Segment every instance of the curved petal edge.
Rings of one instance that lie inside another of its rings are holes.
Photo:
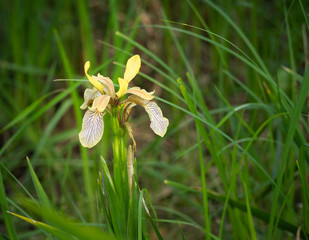
[[[82,128],[79,134],[79,139],[83,147],[91,148],[97,144],[101,139],[103,135],[104,130],[104,126],[103,117],[104,113],[96,111],[88,110],[87,110],[85,114],[83,119]]]

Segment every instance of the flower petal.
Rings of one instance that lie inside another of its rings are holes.
[[[96,75],[98,76],[92,76],[93,78],[97,80],[103,84],[104,91],[109,95],[113,97],[115,94],[114,84],[113,83],[111,79],[107,77],[105,77],[100,74]]]
[[[101,95],[101,93],[95,88],[91,89],[87,88],[84,92],[84,103],[79,107],[82,109],[86,109],[93,99],[97,98],[96,97]]]
[[[88,73],[88,71],[90,67],[90,63],[91,62],[87,61],[84,66],[84,70],[86,75],[88,79],[94,87],[98,90],[103,94],[103,86],[99,81],[95,79],[91,76]]]
[[[129,102],[125,103],[125,104],[123,112],[123,118],[125,122],[127,122],[131,111],[134,106],[135,106],[137,105],[133,102]]]
[[[139,55],[135,55],[129,59],[126,64],[126,69],[124,75],[124,80],[127,81],[128,84],[137,74],[138,73],[141,66],[141,60]]]
[[[118,92],[115,94],[117,95],[119,99],[126,93],[128,85],[128,82],[121,78],[118,78],[119,86],[120,86]]]
[[[92,107],[89,109],[93,111],[97,110],[99,112],[103,112],[107,106],[111,97],[112,96],[106,95],[101,95],[99,96],[94,99]]]
[[[135,95],[140,97],[146,100],[151,100],[155,97],[151,95],[154,94],[154,91],[150,92],[145,91],[147,90],[142,89],[139,87],[133,87],[129,89],[125,92],[127,93]]]
[[[85,114],[83,120],[81,132],[79,134],[79,139],[83,147],[91,148],[97,144],[101,139],[103,135],[104,127],[103,117],[104,113],[90,110],[87,110]]]
[[[143,108],[148,102],[148,101],[136,95],[130,95],[128,98],[120,102],[120,106],[121,104],[125,104],[127,105],[131,103],[134,103],[142,106]]]
[[[125,122],[125,127],[126,127],[129,138],[132,140],[133,144],[133,150],[136,150],[136,144],[133,134],[133,130],[129,122]]]
[[[167,130],[167,128],[169,124],[169,120],[163,116],[162,112],[158,105],[155,102],[146,100],[134,95],[130,95],[127,99],[120,103],[121,104],[126,104],[125,109],[125,113],[129,114],[131,109],[134,105],[135,104],[137,104],[141,106],[145,109],[149,116],[151,122],[150,126],[153,131],[158,135],[162,137],[164,136]],[[132,102],[134,104],[131,106]]]
[[[154,102],[153,101],[149,101],[144,107],[149,116],[151,122],[150,126],[153,131],[158,135],[162,137],[164,136],[167,130],[167,128],[169,124],[169,120],[163,116],[162,112],[158,105]]]

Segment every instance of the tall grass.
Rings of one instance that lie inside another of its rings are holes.
[[[308,92],[309,88],[308,57],[308,3],[304,1],[233,1],[187,0],[175,4],[170,1],[154,1],[146,2],[113,0],[104,2],[88,1],[27,1],[2,1],[0,6],[1,38],[0,74],[1,78],[1,111],[0,186],[1,222],[0,239],[55,239],[70,239],[74,236],[80,239],[113,238],[114,225],[121,217],[109,216],[108,208],[102,204],[102,174],[113,167],[111,118],[105,118],[105,131],[103,139],[94,149],[86,150],[78,143],[78,133],[81,126],[82,112],[79,108],[82,102],[82,92],[87,83],[82,67],[86,60],[92,60],[93,72],[111,77],[115,83],[123,73],[126,59],[137,52],[142,57],[142,68],[134,83],[148,90],[155,89],[163,112],[171,122],[166,136],[162,139],[153,135],[141,109],[134,109],[133,128],[137,144],[136,179],[142,191],[135,195],[137,219],[131,219],[138,228],[137,235],[138,239],[296,239],[309,239],[308,136]],[[144,199],[151,215],[145,212]]]

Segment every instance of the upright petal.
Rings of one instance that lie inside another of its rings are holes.
[[[126,92],[126,93],[135,95],[140,97],[146,100],[151,100],[155,97],[151,95],[154,94],[154,91],[150,92],[148,92],[145,90],[138,87],[131,87],[133,88],[129,88]]]
[[[84,103],[79,107],[82,109],[86,109],[96,97],[100,96],[102,94],[95,88],[91,89],[87,88],[84,92]]]
[[[88,73],[88,71],[90,67],[90,63],[91,62],[87,61],[84,66],[84,70],[86,75],[88,79],[94,87],[98,90],[103,94],[103,86],[99,81],[95,79],[91,76]]]
[[[103,135],[104,127],[103,117],[104,113],[96,111],[88,110],[87,110],[84,116],[82,126],[81,132],[79,134],[79,139],[83,147],[91,148],[97,144],[101,139]]]
[[[167,128],[169,124],[169,120],[163,116],[162,112],[158,105],[154,102],[153,101],[149,101],[144,107],[149,116],[151,122],[150,126],[153,131],[158,135],[162,137],[164,136],[167,130]]]
[[[141,60],[139,55],[135,55],[129,59],[126,64],[126,69],[124,75],[124,80],[127,81],[128,84],[137,74],[138,73],[141,66]]]
[[[104,91],[109,95],[112,97],[116,94],[115,93],[114,85],[111,79],[107,77],[105,77],[100,74],[96,75],[98,76],[93,76],[93,78],[97,80],[103,84]]]
[[[121,78],[118,78],[119,86],[120,86],[118,92],[115,94],[117,95],[119,99],[126,93],[128,86],[128,82]]]
[[[94,99],[92,107],[89,109],[93,111],[97,110],[99,112],[103,112],[107,106],[111,97],[112,96],[106,95],[101,95],[99,96]]]

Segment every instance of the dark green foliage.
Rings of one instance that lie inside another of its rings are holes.
[[[230,1],[190,0],[177,2],[164,0],[146,1],[122,1],[118,0],[98,1],[68,1],[14,0],[0,2],[0,76],[1,80],[0,97],[1,110],[0,119],[0,200],[2,213],[0,217],[0,239],[54,239],[51,234],[60,239],[70,239],[73,235],[79,239],[87,239],[86,228],[92,238],[109,237],[118,224],[119,229],[138,229],[125,234],[142,239],[296,239],[297,233],[304,239],[309,239],[308,134],[309,47],[308,2],[299,0],[254,1]],[[119,191],[127,194],[126,187],[117,182],[117,194],[106,196],[102,193],[116,191],[106,177],[107,172],[115,176],[113,157],[111,116],[104,115],[105,129],[103,140],[90,151],[80,146],[78,138],[83,112],[80,108],[84,87],[91,87],[83,72],[84,61],[90,60],[94,70],[92,74],[100,73],[116,82],[123,74],[125,61],[133,54],[139,54],[143,60],[141,70],[134,83],[149,91],[154,89],[163,112],[171,123],[165,138],[156,137],[150,130],[148,119],[141,108],[134,109],[131,120],[137,145],[136,180],[143,191],[133,190],[134,203],[115,204]],[[116,207],[128,208],[124,224],[120,216],[123,210]],[[142,196],[146,201],[150,216],[143,209]],[[7,211],[26,217],[25,221],[11,215]],[[30,219],[35,219],[38,230],[33,230]],[[33,205],[25,204],[30,197]]]

